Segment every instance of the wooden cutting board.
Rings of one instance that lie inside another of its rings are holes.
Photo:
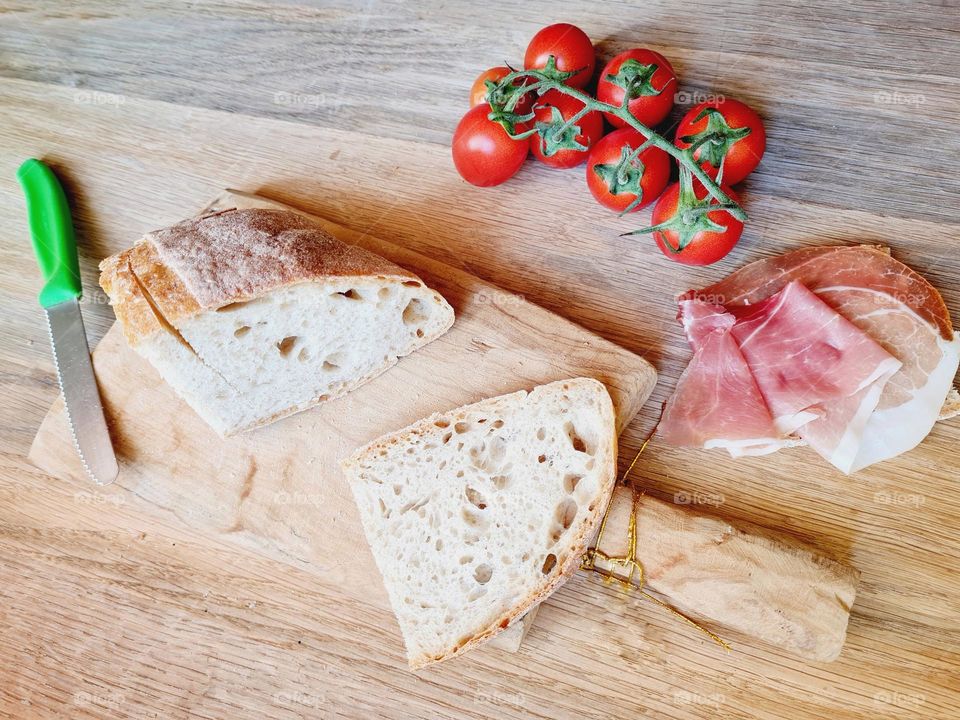
[[[649,362],[518,296],[501,290],[469,274],[371,236],[301,213],[320,222],[333,236],[367,248],[416,273],[450,302],[456,313],[455,325],[446,335],[399,362],[396,367],[347,396],[241,436],[225,439],[218,436],[177,396],[148,363],[127,346],[118,323],[109,330],[92,355],[121,472],[110,493],[123,493],[124,499],[171,514],[190,527],[321,574],[347,590],[379,593],[388,608],[386,594],[379,589],[379,574],[365,543],[351,493],[337,462],[361,444],[437,411],[561,378],[589,376],[604,382],[612,395],[619,433],[634,417],[655,386],[656,374]],[[28,459],[50,475],[89,487],[71,440],[61,399],[57,401],[44,419],[31,448]],[[227,190],[202,211],[255,207],[296,209],[250,194]],[[501,648],[515,650],[526,627],[518,625],[498,641]]]

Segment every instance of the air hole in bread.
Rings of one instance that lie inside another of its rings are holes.
[[[496,429],[502,428],[504,425],[504,421],[500,419],[493,421],[492,427]]]
[[[363,299],[363,296],[355,289],[352,288],[346,291],[336,292],[331,294],[331,297],[341,296],[347,299],[354,300],[358,301]]]
[[[413,298],[407,304],[402,313],[402,317],[404,324],[409,326],[414,325],[421,325],[429,318],[429,313],[425,308],[422,302],[417,298]]]
[[[546,462],[546,456],[542,454],[538,457],[538,463],[542,464]]]
[[[467,486],[465,492],[469,502],[480,510],[484,510],[487,506],[487,502],[483,494],[478,491],[473,487]]]
[[[465,555],[460,557],[459,561],[461,565],[466,565],[472,562],[474,558],[470,555]]]
[[[577,430],[571,421],[564,422],[564,429],[575,451],[585,453],[592,456],[596,451],[595,443],[588,437],[583,437]]]
[[[546,556],[542,565],[541,570],[542,574],[546,575],[550,573],[556,565],[557,561],[556,554],[551,553]]]
[[[338,369],[339,366],[335,364],[330,362],[329,360],[325,360],[322,365],[322,370],[327,372],[331,372]]]
[[[448,419],[442,418],[435,420],[434,425],[439,428],[444,428],[449,427],[450,423]]]
[[[414,280],[410,280],[408,281],[404,281],[402,284],[407,287],[414,287],[418,288],[422,286],[420,282]]]
[[[583,479],[583,476],[575,474],[567,474],[564,478],[564,489],[568,494],[572,494],[581,480]]]
[[[309,352],[306,347],[302,347],[299,352],[297,357],[298,361],[303,362],[309,359]]]
[[[449,442],[452,437],[452,432],[448,432],[443,435],[442,441],[444,445],[445,444],[449,443]]]
[[[545,429],[541,427],[542,428],[539,428],[537,432],[536,437],[538,441],[542,441],[545,439],[546,435]]]
[[[385,503],[381,497],[379,500],[379,504],[381,515],[385,518],[389,518],[391,513],[388,509]]]
[[[561,524],[564,530],[570,528],[576,516],[578,508],[576,501],[568,497],[561,502],[556,509],[555,518],[557,522]]]
[[[477,566],[474,572],[474,577],[477,583],[483,585],[489,582],[493,573],[493,568],[487,564],[482,564]]]
[[[287,336],[277,343],[277,349],[282,357],[287,357],[293,349],[298,339],[298,336]]]
[[[424,333],[423,329],[419,328],[418,328],[416,332],[416,337],[420,338],[424,337]]]
[[[386,286],[381,288],[378,292],[378,298],[382,300],[387,299],[391,295],[393,290],[392,286]]]
[[[486,526],[486,522],[482,516],[478,513],[466,508],[462,509],[462,518],[467,527],[482,528]]]
[[[494,486],[498,490],[502,490],[507,488],[510,482],[510,478],[505,475],[492,476],[491,480]]]
[[[242,307],[248,304],[251,301],[237,301],[222,306],[216,309],[216,312],[220,313],[225,312],[231,312],[237,310]]]
[[[469,423],[465,422],[457,422],[454,426],[454,431],[458,434],[463,434],[469,431],[470,427]]]
[[[234,331],[234,335],[236,338],[240,338],[247,334],[251,330],[250,326],[245,325],[238,328]]]
[[[443,542],[442,538],[438,538],[435,543],[435,550],[440,551],[442,550],[443,546]]]

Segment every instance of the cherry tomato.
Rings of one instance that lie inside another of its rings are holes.
[[[637,201],[639,189],[642,200],[631,208],[631,212],[649,205],[662,193],[669,180],[671,168],[671,157],[662,150],[652,146],[647,148],[635,159],[628,161],[630,154],[642,145],[647,138],[632,128],[622,128],[603,137],[590,151],[586,169],[586,176],[588,187],[598,203],[614,211],[622,212]]]
[[[501,184],[518,172],[527,156],[529,143],[526,139],[519,141],[512,139],[502,125],[489,119],[490,105],[482,104],[471,109],[463,116],[454,133],[452,143],[453,160],[459,174],[469,183],[482,187]],[[515,130],[519,133],[528,128],[518,125]]]
[[[591,80],[595,66],[595,55],[592,43],[587,35],[578,27],[565,23],[558,23],[544,28],[537,32],[526,49],[524,65],[526,69],[540,69],[546,66],[549,56],[555,56],[557,69],[566,72],[578,70],[577,74],[569,78],[565,83],[573,87],[582,88]]]
[[[617,106],[622,104],[626,89],[630,88],[629,112],[646,126],[653,127],[663,121],[673,106],[677,83],[677,77],[669,61],[659,53],[646,49],[636,48],[621,53],[608,62],[600,74],[597,87],[597,100]],[[607,113],[607,120],[616,127],[623,127],[627,124],[620,118]]]
[[[487,90],[485,82],[489,80],[493,82],[498,82],[504,77],[512,72],[511,68],[504,66],[498,66],[485,71],[478,76],[471,87],[470,96],[470,108],[487,102],[486,96]],[[520,115],[524,115],[528,113],[531,105],[531,95],[524,95],[517,104],[513,111]],[[521,84],[517,80],[514,84]]]
[[[664,229],[653,233],[654,240],[662,252],[670,259],[683,264],[692,265],[709,265],[725,257],[737,243],[742,233],[743,223],[733,217],[724,209],[706,214],[709,219],[724,227],[723,231],[714,231],[706,230],[694,233],[686,247],[678,251],[681,241],[679,233],[674,229]],[[676,182],[666,189],[654,208],[651,223],[655,225],[668,221],[676,215],[680,191],[680,183]],[[702,184],[694,182],[694,193],[699,200],[708,194]],[[735,201],[739,203],[739,197],[728,187],[723,184],[722,189]]]
[[[585,151],[572,148],[560,149],[548,156],[547,140],[537,133],[530,137],[530,148],[533,155],[540,161],[550,166],[560,168],[569,168],[577,166],[587,159],[589,149],[603,136],[603,118],[599,112],[590,111],[565,133],[566,138],[586,147]],[[584,103],[572,97],[555,90],[550,90],[539,99],[534,109],[536,123],[557,121],[556,111],[558,111],[563,120],[568,120],[584,108]],[[575,135],[575,128],[579,128],[579,133]]]
[[[676,146],[686,148],[709,133],[719,133],[719,140],[706,143],[695,151],[695,157],[702,161],[701,166],[711,177],[716,178],[720,164],[724,166],[722,182],[732,185],[741,181],[757,167],[765,151],[766,139],[764,126],[759,116],[747,104],[731,99],[725,99],[698,104],[689,110],[679,124],[676,135]],[[744,135],[743,128],[749,129],[749,133]]]

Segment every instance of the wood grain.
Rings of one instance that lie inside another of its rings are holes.
[[[674,293],[709,284],[750,260],[814,243],[881,242],[941,290],[954,317],[960,315],[960,258],[952,248],[960,228],[953,216],[959,181],[944,159],[959,149],[960,53],[954,8],[934,3],[663,2],[561,4],[555,18],[582,23],[604,54],[641,43],[667,52],[681,76],[682,88],[731,94],[758,106],[770,131],[765,161],[744,186],[750,222],[730,258],[710,268],[682,268],[659,256],[647,241],[618,236],[650,219],[645,211],[623,220],[598,208],[584,190],[581,171],[555,172],[530,164],[505,186],[483,190],[465,186],[453,173],[446,144],[477,71],[519,56],[528,36],[546,17],[477,3],[263,4],[7,3],[0,16],[0,273],[5,311],[0,316],[0,452],[0,609],[6,630],[0,645],[0,715],[15,717],[456,717],[864,718],[951,717],[960,703],[959,497],[958,422],[941,423],[919,449],[848,479],[802,448],[736,463],[718,454],[649,446],[633,473],[653,496],[707,504],[726,519],[777,528],[859,568],[864,575],[843,652],[836,663],[814,666],[732,636],[731,655],[658,609],[580,574],[564,587],[564,601],[545,605],[519,654],[493,657],[477,653],[415,677],[387,659],[400,656],[399,639],[361,587],[347,606],[335,602],[342,591],[311,575],[159,520],[88,486],[80,490],[40,474],[22,459],[57,391],[36,293],[39,287],[14,170],[25,156],[45,156],[66,182],[81,240],[85,323],[95,343],[114,320],[96,284],[96,263],[146,232],[180,219],[186,207],[226,186],[246,187],[443,261],[547,308],[654,362],[662,378],[651,400],[621,438],[621,468],[626,468],[690,355],[674,319]],[[337,104],[274,103],[277,92],[325,95]],[[876,102],[879,92],[923,95],[908,102]]]

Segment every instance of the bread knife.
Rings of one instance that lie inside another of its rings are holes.
[[[75,446],[85,471],[98,484],[105,485],[113,482],[120,472],[109,434],[93,369],[79,304],[82,294],[77,248],[69,208],[62,187],[51,169],[39,160],[29,159],[18,168],[17,176],[25,194],[33,247],[45,283],[39,295],[39,301],[46,315],[56,369]]]

